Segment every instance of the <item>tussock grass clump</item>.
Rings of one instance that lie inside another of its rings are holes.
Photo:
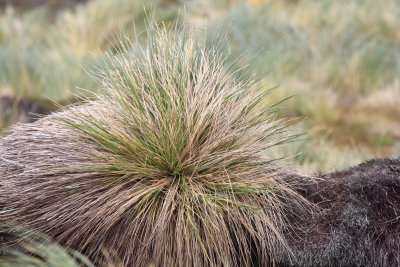
[[[287,211],[306,204],[304,199],[294,191],[291,183],[292,173],[279,167],[276,159],[266,157],[264,152],[272,147],[289,141],[296,137],[287,127],[287,122],[275,119],[272,108],[265,99],[269,92],[261,90],[249,76],[231,72],[224,65],[224,56],[215,48],[204,49],[206,44],[192,41],[190,30],[172,30],[156,27],[149,34],[147,45],[141,46],[122,41],[118,53],[109,56],[108,65],[99,77],[104,93],[82,105],[44,118],[35,123],[16,126],[11,133],[0,141],[0,204],[2,208],[0,220],[26,225],[49,234],[61,243],[85,253],[100,266],[105,261],[104,252],[129,266],[144,266],[152,263],[158,266],[244,266],[260,263],[273,265],[278,254],[286,253],[290,257],[290,250],[282,234],[283,228],[288,227]]]

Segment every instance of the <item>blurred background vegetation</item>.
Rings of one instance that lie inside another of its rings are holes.
[[[395,156],[400,156],[400,2],[396,0],[284,0],[280,1],[256,0],[241,1],[237,0],[93,0],[89,1],[77,0],[0,0],[0,131],[3,135],[13,123],[33,121],[35,117],[34,113],[45,114],[57,109],[56,101],[62,105],[73,102],[77,93],[96,92],[99,88],[91,73],[102,66],[105,53],[114,51],[117,44],[114,37],[122,32],[134,39],[134,32],[142,32],[145,27],[145,17],[151,14],[157,22],[169,23],[178,17],[184,17],[183,22],[207,31],[208,36],[222,29],[230,44],[220,49],[230,49],[232,54],[229,59],[239,69],[248,62],[253,73],[257,75],[266,74],[259,83],[266,89],[279,86],[269,98],[272,103],[293,95],[276,109],[279,117],[301,118],[296,127],[307,134],[303,139],[281,147],[272,153],[287,158],[287,164],[301,171],[310,172],[335,170],[358,163],[369,158]]]

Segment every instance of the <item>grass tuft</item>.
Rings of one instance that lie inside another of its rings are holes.
[[[31,227],[42,230],[68,246],[83,252],[100,265],[105,263],[104,250],[128,266],[145,266],[152,263],[158,266],[237,266],[268,263],[274,266],[278,254],[291,254],[282,232],[288,225],[287,214],[290,210],[307,205],[306,201],[292,189],[291,180],[294,174],[278,165],[278,159],[267,157],[265,152],[273,147],[291,141],[298,136],[287,127],[290,122],[277,119],[273,114],[273,106],[266,101],[269,91],[262,90],[251,75],[238,75],[225,65],[226,58],[217,47],[222,41],[216,38],[212,46],[193,39],[193,30],[178,28],[177,24],[171,28],[150,25],[146,45],[139,45],[124,40],[119,43],[117,53],[108,55],[106,66],[98,78],[105,92],[81,106],[71,108],[29,125],[18,125],[10,135],[1,140],[0,174],[4,177],[0,185],[0,205],[4,206],[0,219],[26,223]]]

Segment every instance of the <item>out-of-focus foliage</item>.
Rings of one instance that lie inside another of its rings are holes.
[[[77,5],[74,9],[61,11],[53,18],[45,7],[28,12],[18,16],[13,8],[8,8],[0,13],[0,95],[12,94],[34,98],[49,98],[53,100],[64,100],[76,92],[78,87],[88,90],[95,90],[97,86],[89,73],[93,68],[100,67],[104,52],[112,48],[115,36],[122,32],[134,34],[134,26],[139,34],[143,29],[146,11],[157,20],[167,21],[175,17],[173,7],[160,5],[157,1],[103,0],[90,1],[85,5]],[[157,12],[151,13],[152,7],[158,7]]]
[[[42,234],[33,232],[20,227],[0,226],[0,266],[5,267],[77,267],[95,267],[92,263],[82,255],[77,252],[67,250],[48,237]]]
[[[122,31],[130,37],[134,37],[134,24],[139,35],[143,29],[145,15],[152,16],[158,21],[169,21],[178,16],[179,10],[186,15],[187,23],[200,28],[207,28],[209,36],[223,25],[222,31],[226,33],[233,53],[232,61],[239,56],[245,59],[251,59],[252,69],[256,74],[269,73],[259,84],[266,89],[280,85],[270,101],[274,101],[294,95],[291,99],[283,103],[278,111],[281,117],[304,117],[301,127],[309,134],[307,139],[279,149],[276,153],[282,156],[298,155],[290,158],[294,166],[307,171],[326,170],[345,167],[373,157],[399,155],[400,136],[400,6],[397,0],[370,0],[340,1],[287,0],[283,1],[257,0],[242,1],[236,0],[137,1],[123,0],[92,0],[85,4],[60,11],[51,16],[45,7],[20,14],[10,8],[2,11],[0,17],[0,96],[9,95],[39,100],[48,98],[58,101],[65,101],[77,92],[78,87],[92,92],[98,89],[90,74],[92,70],[102,67],[105,51],[115,51],[114,36]],[[240,70],[243,61],[238,59],[235,63]]]
[[[192,22],[202,24],[201,18],[208,17],[207,25],[211,32],[219,29],[221,23],[225,23],[230,46],[234,53],[233,61],[238,56],[252,59],[252,67],[255,73],[269,73],[262,82],[267,87],[281,85],[275,97],[280,98],[295,95],[281,110],[281,116],[304,117],[304,129],[309,133],[309,140],[293,146],[287,150],[302,153],[295,157],[295,164],[307,165],[307,169],[322,170],[344,167],[372,157],[398,155],[398,146],[400,139],[400,4],[395,0],[331,1],[327,0],[317,1],[308,0],[298,1],[222,1],[194,1],[192,7]]]

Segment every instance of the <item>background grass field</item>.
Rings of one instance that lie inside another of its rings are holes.
[[[135,30],[139,37],[145,27],[145,17],[153,17],[158,22],[168,23],[179,17],[184,17],[183,23],[206,29],[209,36],[219,30],[227,35],[228,44],[221,45],[221,49],[230,49],[233,55],[231,60],[239,70],[250,61],[252,73],[263,76],[259,83],[265,90],[278,86],[268,100],[272,103],[293,96],[278,106],[277,111],[279,117],[299,118],[298,129],[307,134],[300,140],[280,147],[269,153],[288,158],[288,165],[305,172],[326,171],[344,168],[369,158],[395,156],[400,156],[400,3],[396,0],[315,1],[311,0],[262,1],[194,0],[189,1],[94,0],[65,7],[61,1],[51,1],[34,9],[28,4],[33,1],[9,1],[19,5],[4,7],[0,12],[0,128],[3,133],[20,118],[17,105],[18,99],[26,99],[42,105],[52,105],[51,101],[70,104],[76,94],[87,94],[98,91],[98,86],[90,73],[104,65],[105,52],[113,52],[116,48],[115,36],[123,32],[133,38]],[[3,100],[10,97],[14,100],[9,105]]]

